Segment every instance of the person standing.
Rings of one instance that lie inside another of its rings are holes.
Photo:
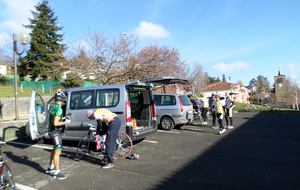
[[[201,94],[200,96],[200,100],[202,104],[203,108],[202,109],[202,115],[204,122],[201,124],[207,124],[207,120],[208,120],[207,116],[209,108],[209,103],[208,99],[204,97],[204,94]]]
[[[50,164],[46,172],[50,174],[54,177],[59,179],[60,180],[66,179],[68,177],[64,175],[60,172],[59,166],[59,160],[61,152],[62,146],[62,140],[61,135],[62,127],[65,125],[70,123],[72,121],[67,117],[62,119],[63,115],[63,109],[61,108],[65,95],[64,93],[59,91],[55,95],[55,103],[50,110],[49,115],[50,113],[49,131],[48,133],[52,140],[53,140],[54,148],[51,153],[50,158]],[[65,121],[62,120],[65,119]]]
[[[212,106],[213,106],[213,105],[216,100],[215,95],[216,97],[216,93],[214,92],[212,92],[212,97],[210,101],[209,100],[210,106],[209,105],[212,116],[212,127],[213,129],[217,129],[220,127],[216,126],[216,115],[214,110]]]
[[[226,99],[225,102],[225,114],[226,126],[227,124],[226,128],[231,129],[233,129],[232,112],[233,112],[234,102],[231,97],[230,97],[228,92],[225,92]],[[230,121],[230,126],[228,122],[228,121],[228,117]]]
[[[226,130],[223,125],[223,106],[220,100],[220,94],[217,94],[216,96],[216,100],[213,105],[214,106],[212,106],[215,112],[216,116],[216,118],[220,126],[220,130],[219,133],[220,135],[224,133]]]
[[[87,113],[87,117],[91,120],[95,120],[96,118],[98,124],[97,129],[97,133],[100,135],[108,134],[107,135],[105,143],[106,149],[106,153],[104,154],[104,158],[102,161],[103,164],[106,164],[101,168],[106,169],[108,169],[114,167],[114,159],[113,157],[114,149],[118,135],[119,130],[121,125],[121,121],[116,114],[106,109],[99,109],[95,111],[91,110],[90,109]]]

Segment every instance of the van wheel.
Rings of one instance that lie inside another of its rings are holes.
[[[163,117],[161,121],[161,124],[160,124],[162,128],[162,129],[167,130],[172,130],[174,128],[174,124],[171,118],[167,117]]]

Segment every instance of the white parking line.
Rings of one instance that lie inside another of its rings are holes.
[[[143,140],[143,142],[156,143],[158,142],[156,141]]]
[[[16,142],[8,142],[8,144],[17,144],[27,146],[38,148],[47,149],[52,150],[53,148],[53,146],[50,147],[46,146],[37,145],[24,143]],[[62,149],[62,151],[67,152],[76,153],[76,151],[69,150],[65,149]]]
[[[14,185],[16,185],[16,189],[19,190],[38,190],[38,189],[21,184],[17,183]]]
[[[158,130],[156,131],[161,132],[170,133],[179,134],[181,132],[169,131],[162,130]]]

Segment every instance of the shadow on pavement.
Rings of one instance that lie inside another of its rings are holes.
[[[300,189],[300,119],[299,115],[261,113],[259,113],[252,117],[245,117],[241,119],[247,120],[244,124],[227,134],[220,136],[221,140],[203,154],[198,156],[195,160],[186,164],[185,167],[178,171],[158,185],[151,189],[232,189]]]

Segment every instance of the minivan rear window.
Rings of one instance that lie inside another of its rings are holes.
[[[179,97],[184,107],[185,106],[191,105],[191,101],[189,99],[186,95],[180,95]]]

